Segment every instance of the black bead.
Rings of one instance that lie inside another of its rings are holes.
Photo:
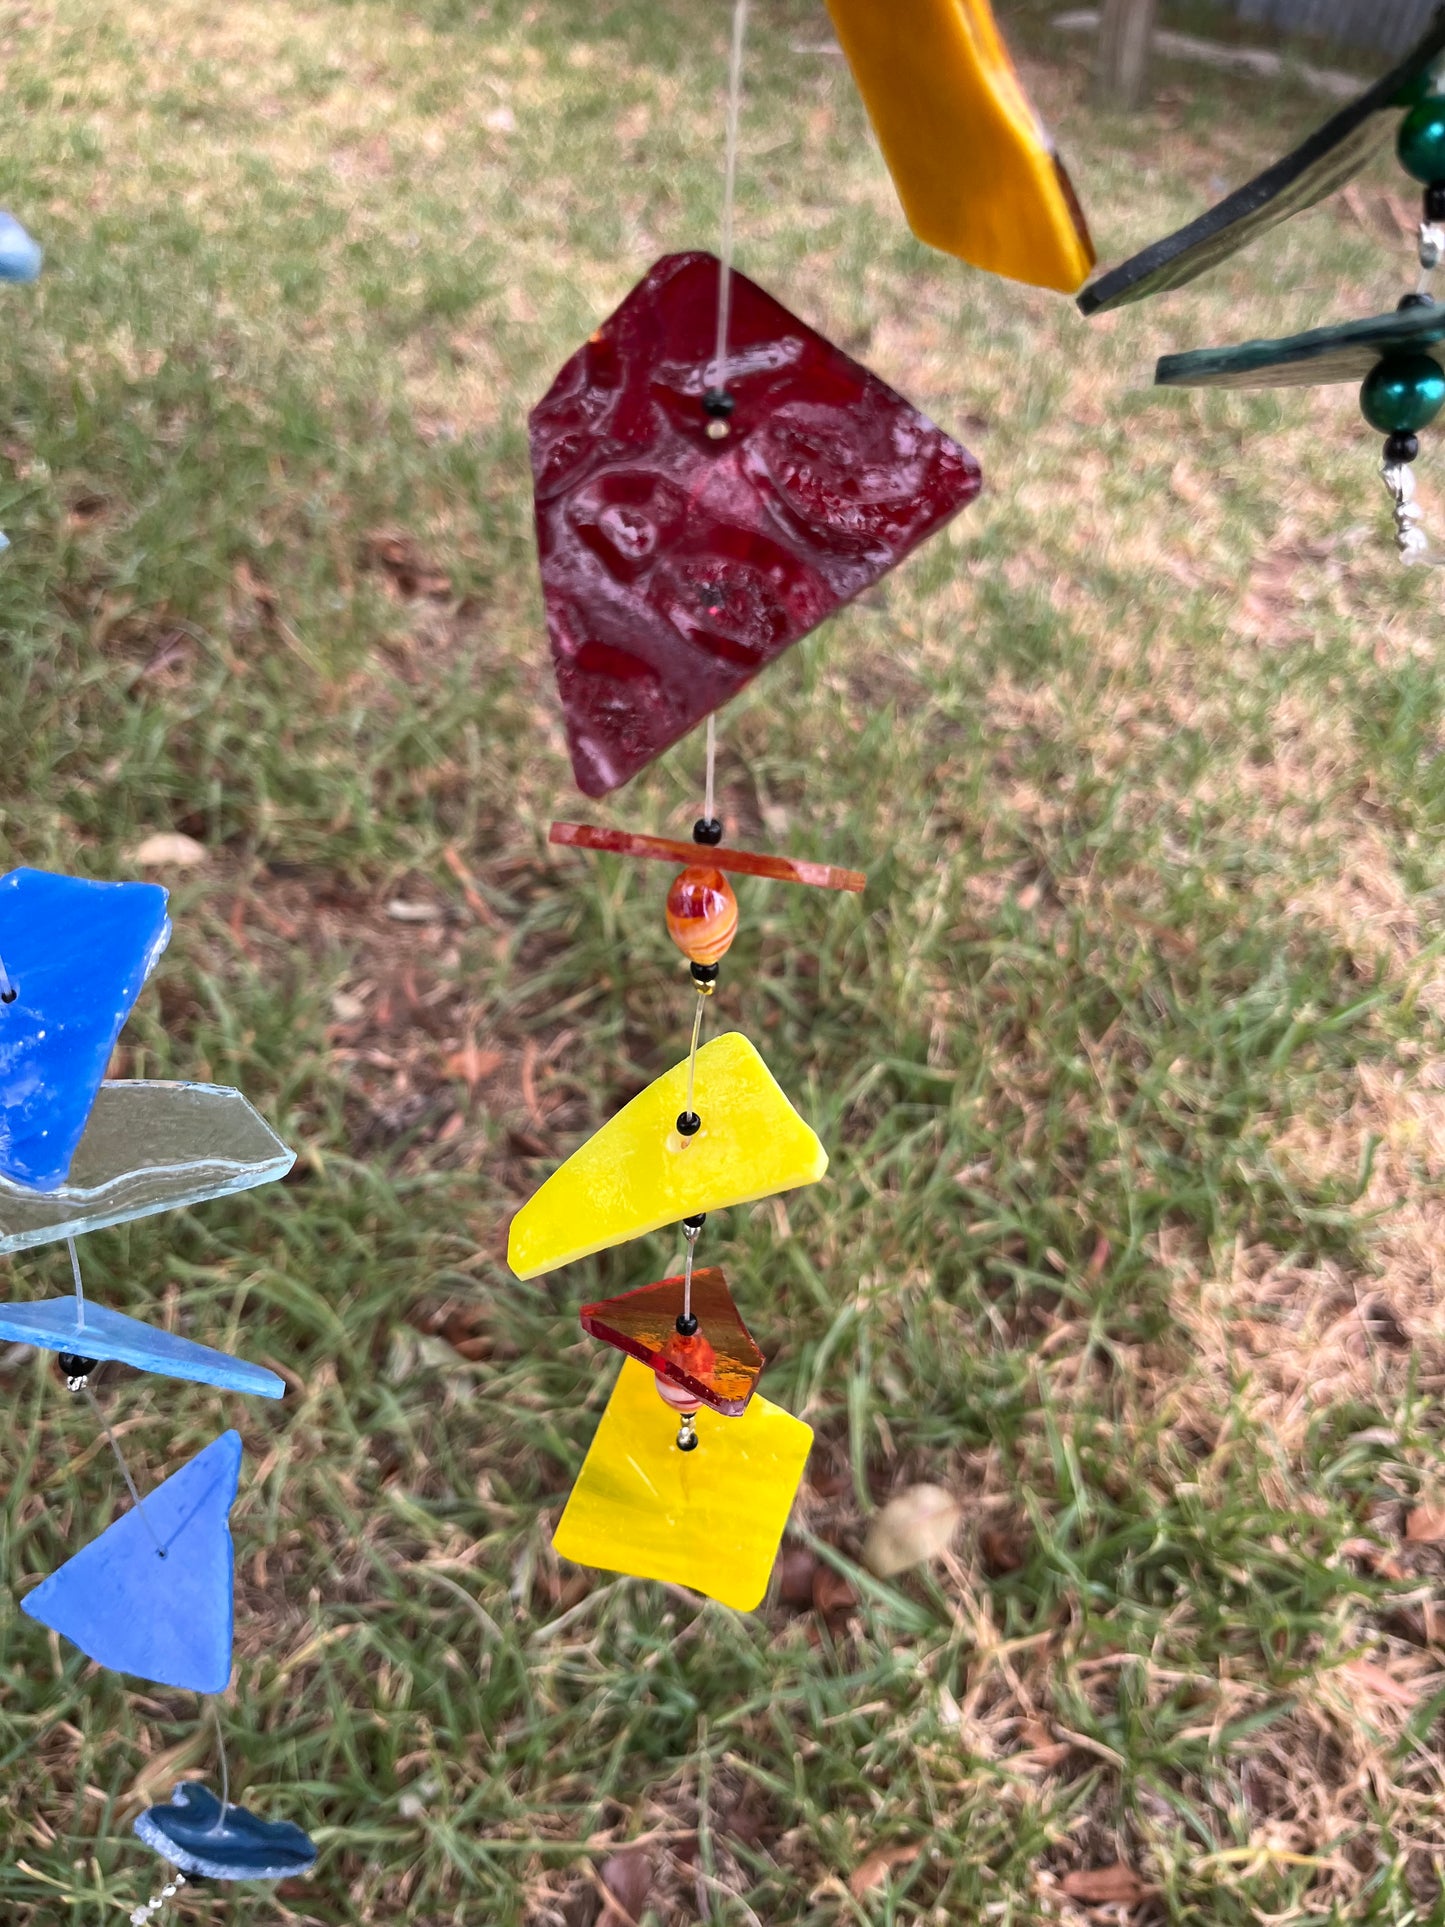
[[[0,995],[0,1004],[9,1005],[14,1003],[18,996],[18,990],[12,986]]]
[[[723,824],[719,818],[700,818],[694,823],[693,834],[693,841],[701,845],[716,846],[721,843],[723,835]]]
[[[690,1452],[696,1450],[700,1441],[695,1431],[685,1436],[679,1436],[677,1442],[678,1450],[685,1452]]]
[[[1431,183],[1425,188],[1423,198],[1424,217],[1428,222],[1435,223],[1445,221],[1445,181]]]
[[[703,411],[713,420],[726,420],[733,414],[735,405],[734,398],[724,390],[709,389],[703,396]]]
[[[700,1213],[682,1220],[685,1231],[700,1231],[706,1221],[706,1213]]]
[[[675,1326],[679,1335],[686,1338],[696,1335],[699,1328],[699,1321],[695,1313],[679,1314],[675,1322]]]
[[[1435,303],[1433,296],[1426,292],[1420,291],[1413,291],[1401,297],[1397,304],[1397,311],[1403,311],[1415,309],[1433,307]]]
[[[695,961],[690,966],[693,981],[700,987],[716,985],[719,979],[719,965],[701,964]]]
[[[76,1354],[61,1351],[58,1355],[58,1365],[61,1373],[67,1380],[72,1379],[85,1378],[98,1369],[98,1361]]]
[[[1415,433],[1407,431],[1396,431],[1388,436],[1383,446],[1383,460],[1391,466],[1413,462],[1419,454],[1419,439]]]
[[[678,1133],[685,1138],[692,1138],[701,1128],[701,1118],[694,1112],[683,1112],[677,1119],[676,1126]]]

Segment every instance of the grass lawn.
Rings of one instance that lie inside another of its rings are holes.
[[[750,883],[717,1015],[750,1032],[833,1153],[825,1184],[708,1227],[770,1361],[765,1390],[818,1430],[787,1563],[790,1593],[745,1619],[684,1594],[559,1566],[550,1536],[616,1370],[575,1323],[582,1300],[655,1277],[679,1255],[664,1236],[523,1286],[502,1262],[506,1218],[566,1150],[683,1050],[690,997],[661,923],[665,870],[548,851],[547,819],[581,812],[561,742],[532,555],[525,413],[556,367],[661,252],[715,241],[728,8],[719,0],[0,0],[0,196],[48,246],[45,280],[5,292],[0,444],[0,809],[5,859],[114,876],[156,831],[195,838],[206,861],[170,872],[177,936],[125,1037],[120,1072],[240,1083],[301,1153],[286,1185],[85,1241],[90,1290],[287,1374],[279,1407],[108,1370],[101,1399],[145,1485],[233,1422],[248,1448],[237,1512],[237,1679],[224,1707],[234,1782],[256,1808],[308,1823],[323,1852],[309,1883],[182,1895],[178,1921],[591,1927],[608,1871],[636,1924],[1390,1922],[1439,1920],[1445,1848],[1445,1475],[1445,753],[1438,579],[1397,566],[1373,436],[1348,389],[1155,397],[1154,355],[1386,309],[1412,278],[1413,190],[1388,164],[1193,290],[1086,325],[1066,301],[982,278],[909,238],[817,0],[758,0],[741,172],[740,265],[964,439],[985,465],[985,496],[873,595],[794,651],[724,716],[719,784],[737,839],[868,870],[863,901]],[[0,1354],[0,1917],[8,1927],[119,1924],[159,1883],[128,1828],[138,1805],[215,1762],[191,1696],[122,1688],[18,1614],[18,1598],[118,1509],[110,1454],[44,1359]],[[1111,260],[1196,212],[1328,111],[1294,86],[1163,68],[1151,110],[1125,123],[1087,109],[1084,42],[1053,47],[1033,0],[1008,17]],[[884,1585],[854,1567],[871,1512],[919,1479],[951,1487],[966,1515],[950,1557]],[[700,800],[695,738],[592,817],[685,835]],[[64,1288],[63,1250],[4,1266],[7,1296]],[[1421,480],[1437,531],[1445,514],[1428,440]]]

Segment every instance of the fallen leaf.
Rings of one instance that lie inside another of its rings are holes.
[[[200,866],[209,860],[209,853],[203,844],[184,834],[177,832],[161,832],[149,836],[127,853],[128,860],[141,867],[187,868]]]
[[[1405,1538],[1409,1543],[1430,1544],[1445,1541],[1445,1506],[1417,1506],[1409,1514],[1406,1524]]]
[[[959,1521],[960,1508],[952,1495],[940,1487],[923,1484],[907,1489],[889,1501],[871,1522],[862,1553],[863,1564],[876,1576],[884,1579],[938,1556],[948,1549]]]
[[[652,1883],[652,1866],[650,1858],[643,1850],[633,1848],[611,1855],[604,1861],[599,1871],[601,1883],[608,1897],[598,1927],[625,1927],[625,1923],[639,1921],[646,1907]]]
[[[1339,1670],[1376,1699],[1407,1710],[1413,1709],[1424,1692],[1438,1682],[1438,1674],[1425,1678],[1401,1679],[1370,1660],[1358,1659],[1344,1664]]]
[[[860,1863],[848,1880],[849,1893],[856,1899],[884,1884],[890,1872],[896,1867],[911,1863],[923,1851],[920,1844],[893,1846],[876,1850]]]
[[[815,1577],[822,1563],[808,1547],[797,1545],[785,1545],[779,1553],[775,1567],[778,1597],[781,1603],[797,1611],[805,1610],[813,1605]]]
[[[1131,1907],[1146,1897],[1150,1890],[1128,1866],[1120,1861],[1104,1868],[1075,1870],[1066,1875],[1061,1883],[1065,1895],[1089,1904],[1122,1904]]]
[[[503,1061],[503,1053],[497,1050],[480,1050],[473,1039],[469,1039],[465,1047],[445,1059],[444,1070],[448,1076],[465,1082],[470,1092],[500,1067]]]

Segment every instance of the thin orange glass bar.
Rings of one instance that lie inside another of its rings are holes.
[[[553,821],[548,835],[551,844],[685,864],[702,863],[725,872],[762,877],[840,892],[860,893],[867,887],[865,874],[821,863],[693,843],[594,826]]]

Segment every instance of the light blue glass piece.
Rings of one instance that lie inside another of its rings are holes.
[[[175,1335],[87,1299],[83,1301],[69,1296],[37,1302],[0,1304],[0,1340],[74,1354],[90,1360],[120,1362],[146,1372],[202,1383],[221,1389],[274,1398],[284,1396],[285,1382],[275,1373],[199,1343]],[[77,1305],[83,1308],[83,1320],[77,1323]]]
[[[129,1080],[103,1083],[72,1164],[68,1183],[45,1194],[0,1180],[0,1255],[253,1188],[286,1176],[296,1157],[237,1090],[209,1085]]]
[[[230,1680],[233,1630],[233,1547],[227,1519],[237,1491],[242,1448],[239,1434],[229,1430],[200,1452],[24,1598],[22,1611],[71,1640],[98,1665],[166,1686],[204,1693],[224,1692]]]
[[[318,1850],[306,1834],[292,1823],[265,1821],[241,1807],[221,1804],[210,1790],[197,1783],[178,1783],[168,1804],[150,1808],[135,1819],[134,1832],[157,1854],[192,1877],[220,1880],[278,1880],[307,1874],[315,1864]]]
[[[0,280],[15,282],[32,282],[38,278],[42,265],[43,253],[40,247],[13,216],[0,209]]]
[[[169,937],[166,890],[152,884],[92,882],[20,868],[0,877],[0,966],[7,981],[0,984],[0,1176],[31,1190],[51,1193],[64,1184],[119,1033]]]
[[[5,552],[10,546],[10,541],[3,531],[0,531],[0,553]]]

